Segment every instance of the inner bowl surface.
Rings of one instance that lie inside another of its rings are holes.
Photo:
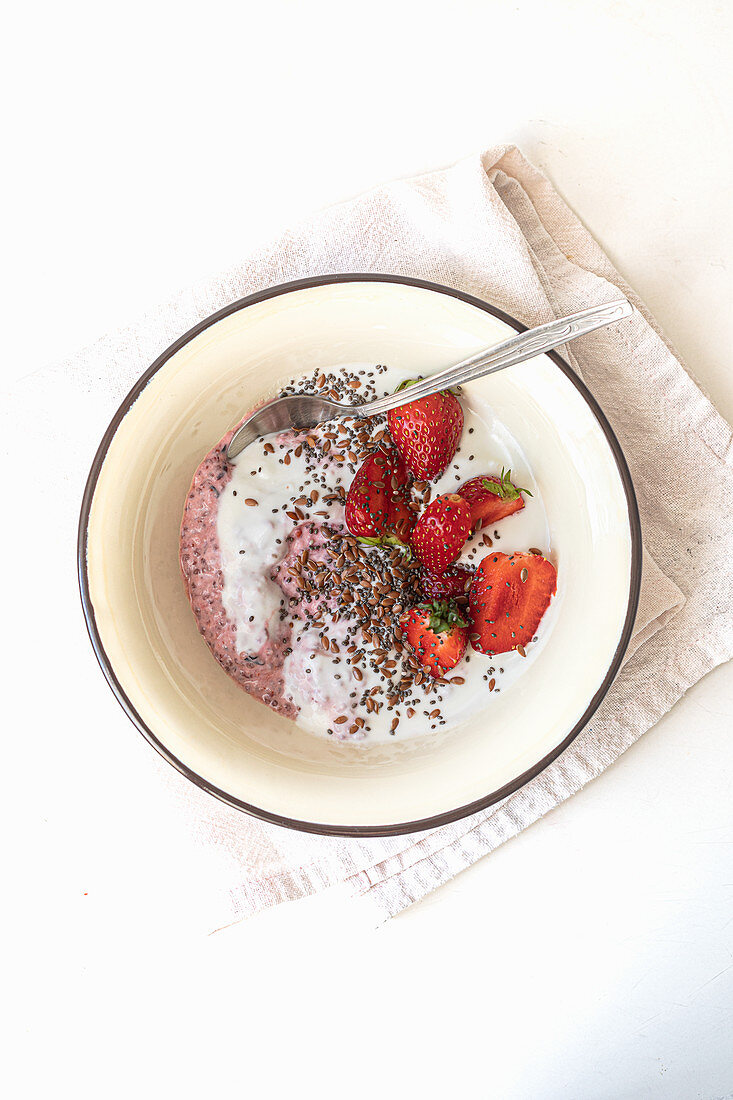
[[[342,364],[385,362],[428,374],[499,341],[523,327],[482,302],[446,288],[388,276],[331,276],[277,287],[232,305],[193,329],[161,356],[131,392],[106,433],[92,468],[82,508],[79,551],[80,585],[91,639],[107,679],[136,726],[167,759],[196,783],[233,805],[279,823],[320,832],[370,834],[406,832],[462,817],[511,793],[548,764],[574,738],[596,708],[618,668],[633,625],[640,579],[640,538],[638,516],[628,471],[613,434],[589,393],[557,355],[543,356],[470,385],[519,441],[541,491],[549,517],[552,556],[558,567],[558,592],[551,609],[547,642],[529,650],[527,672],[509,690],[491,699],[484,713],[450,733],[374,747],[330,742],[310,736],[247,695],[219,667],[197,631],[178,570],[178,535],[184,500],[195,469],[212,445],[249,410],[293,377]]]

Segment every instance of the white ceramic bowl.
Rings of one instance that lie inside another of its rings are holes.
[[[222,671],[199,635],[178,570],[178,539],[183,503],[195,469],[212,445],[252,407],[292,376],[343,363],[384,362],[428,374],[501,339],[523,327],[485,303],[444,287],[391,276],[325,276],[277,287],[232,304],[186,333],[151,366],[126,398],[102,440],[88,480],[80,522],[79,571],[82,600],[92,643],[108,682],[137,728],[167,760],[201,787],[234,806],[281,824],[324,833],[374,835],[423,829],[470,814],[511,793],[540,772],[571,742],[598,706],[616,674],[631,633],[640,584],[641,542],[637,509],[628,469],[613,433],[591,395],[557,355],[543,356],[473,384],[518,440],[537,479],[547,509],[559,582],[552,634],[519,681],[468,724],[436,740],[419,738],[375,748],[330,742],[305,733],[246,694]]]

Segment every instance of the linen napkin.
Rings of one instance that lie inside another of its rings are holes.
[[[69,361],[26,380],[20,398],[36,409],[41,390],[46,404],[74,393],[79,423],[67,425],[62,439],[48,422],[60,473],[55,488],[74,522],[90,459],[111,414],[140,373],[177,336],[217,309],[255,290],[313,274],[366,271],[409,275],[443,283],[490,301],[530,326],[625,293],[637,309],[628,321],[587,336],[561,351],[596,395],[624,449],[637,489],[644,539],[642,594],[633,637],[623,668],[594,718],[570,747],[536,779],[496,806],[451,825],[409,836],[361,840],[309,836],[259,822],[224,806],[186,782],[151,751],[147,754],[193,842],[212,852],[211,927],[223,925],[275,904],[338,884],[384,919],[410,905],[558,805],[605,769],[707,672],[733,655],[733,574],[728,565],[733,533],[733,470],[731,430],[685,371],[648,312],[546,178],[513,147],[500,145],[458,163],[454,168],[387,185],[314,216],[236,268],[181,294],[131,327],[108,336]]]

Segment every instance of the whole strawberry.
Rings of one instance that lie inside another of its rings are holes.
[[[463,565],[449,566],[443,573],[439,574],[424,571],[420,577],[420,588],[428,600],[440,600],[461,597],[467,592],[473,578],[474,571],[471,567]]]
[[[426,570],[432,573],[443,573],[447,568],[459,555],[471,529],[471,512],[468,504],[458,494],[452,493],[436,497],[428,506],[419,518],[412,534],[412,544],[414,552]]]
[[[408,544],[415,518],[408,505],[407,474],[401,457],[394,452],[381,450],[368,457],[359,468],[348,490],[345,507],[346,524],[351,534],[365,540],[381,542],[388,538]]]
[[[419,662],[430,675],[439,677],[456,666],[462,658],[467,647],[468,635],[467,624],[453,604],[446,601],[433,601],[418,605],[402,616],[400,622],[404,638],[413,650]]]
[[[528,490],[514,485],[511,480],[511,470],[506,471],[502,468],[500,476],[481,475],[466,482],[458,489],[459,494],[468,502],[471,509],[473,527],[487,527],[524,508],[523,494],[532,495]]]
[[[443,473],[455,454],[463,428],[463,411],[457,398],[447,390],[408,403],[388,412],[387,416],[390,433],[410,473],[418,480],[431,480]],[[397,391],[413,383],[409,381],[401,384]]]

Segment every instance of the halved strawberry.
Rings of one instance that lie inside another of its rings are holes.
[[[420,578],[420,587],[425,596],[429,599],[448,599],[462,596],[467,592],[475,572],[471,567],[459,564],[448,568],[441,574],[423,571]]]
[[[412,534],[412,545],[416,555],[427,571],[434,573],[443,573],[452,562],[458,557],[471,529],[471,515],[469,506],[462,497],[452,493],[436,497],[428,506],[419,518]]]
[[[379,542],[389,537],[408,544],[415,521],[415,515],[408,505],[409,493],[407,472],[400,456],[393,451],[381,450],[368,457],[357,471],[348,491],[345,507],[345,516],[348,529],[354,536]]]
[[[446,601],[434,601],[418,605],[402,616],[399,620],[405,639],[414,651],[421,665],[430,675],[439,677],[456,666],[465,654],[468,638],[467,624],[453,604]]]
[[[388,412],[387,416],[390,433],[411,474],[418,480],[428,480],[438,477],[446,468],[455,454],[463,427],[463,411],[457,398],[447,390],[408,403]],[[399,386],[399,390],[414,383],[408,380]]]
[[[472,523],[474,529],[480,522],[481,528],[494,524],[500,520],[524,508],[524,501],[521,494],[532,495],[529,490],[515,486],[511,481],[511,470],[505,471],[502,466],[501,476],[497,477],[493,475],[483,475],[473,478],[462,485],[457,491],[468,503],[471,509]]]
[[[384,465],[376,463],[376,456],[371,455],[359,468],[348,490],[345,507],[346,524],[351,534],[360,537],[378,538],[384,534],[389,516],[389,497],[384,476]]]
[[[411,500],[410,481],[403,459],[398,453],[390,451],[388,468],[385,469],[386,483],[390,499],[389,501],[388,528],[403,543],[409,543],[412,531],[417,519],[417,512],[410,507]]]
[[[524,655],[524,647],[531,641],[556,589],[557,574],[553,565],[540,554],[516,553],[510,556],[497,552],[490,554],[481,562],[469,592],[469,610],[472,646],[481,653],[493,655],[521,648],[520,652]]]

